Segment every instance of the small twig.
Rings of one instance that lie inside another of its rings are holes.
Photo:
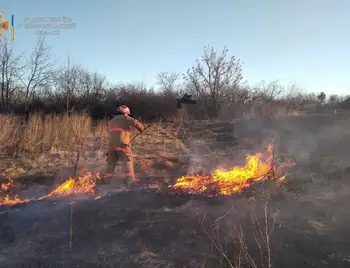
[[[267,255],[268,267],[271,268],[271,256],[270,241],[270,237],[268,223],[268,213],[267,202],[264,207],[265,226],[265,237],[266,241]]]
[[[211,230],[212,235],[209,232],[205,227],[204,225],[204,221],[206,217],[207,214],[206,213],[203,217],[203,218],[200,223],[204,232],[210,240],[211,241],[211,245],[215,247],[218,252],[221,256],[221,258],[225,259],[227,262],[229,266],[229,267],[234,268],[234,266],[231,262],[228,255],[227,254],[226,250],[222,247],[221,243],[216,241],[214,235],[215,237],[214,229],[218,232],[217,228],[212,229]],[[217,232],[216,237],[216,239],[219,239],[219,236]],[[222,261],[221,259],[220,261]]]
[[[70,220],[70,234],[69,238],[70,246],[70,254],[72,251],[73,235],[73,210],[75,202],[73,201],[70,206],[71,207]]]
[[[245,240],[244,233],[242,226],[240,226],[239,239],[240,247],[240,251],[242,248],[244,259],[248,262],[251,267],[256,268],[258,268],[257,267],[250,253],[249,253],[247,244]]]
[[[272,156],[271,169],[272,177],[275,178],[275,152],[273,148],[272,152]]]
[[[233,206],[229,209],[231,210],[229,210],[223,215],[219,217],[215,220],[215,225],[219,226],[217,225],[219,225],[219,221],[224,218],[235,209],[235,205],[231,205]]]
[[[82,152],[84,148],[85,143],[87,138],[84,138],[84,141],[82,143],[77,155],[76,163],[75,168],[75,181],[78,177],[78,168],[80,160],[80,157]]]

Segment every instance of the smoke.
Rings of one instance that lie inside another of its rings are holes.
[[[267,127],[266,123],[261,120],[250,121],[248,120],[239,120],[236,122],[213,122],[196,126],[193,136],[189,144],[189,148],[192,152],[188,172],[190,174],[209,174],[218,168],[229,169],[235,166],[240,166],[245,164],[245,160],[248,155],[252,155],[260,152],[265,153],[268,147],[273,141],[274,135],[271,134],[272,130]]]
[[[320,247],[324,253],[316,258],[327,258],[327,263],[339,263],[349,259],[346,252],[339,250],[339,244],[350,245],[343,237],[348,236],[345,230],[350,223],[350,217],[347,211],[347,205],[350,200],[348,194],[350,190],[350,165],[349,161],[350,141],[350,127],[347,113],[333,115],[311,115],[281,118],[272,120],[259,118],[239,120],[231,124],[232,128],[231,134],[236,141],[234,154],[227,158],[233,163],[244,153],[264,152],[268,143],[274,140],[276,157],[293,160],[296,165],[290,169],[285,184],[280,185],[272,184],[265,185],[260,189],[252,189],[253,195],[243,194],[227,198],[222,204],[211,206],[201,203],[196,203],[196,212],[202,215],[207,215],[209,226],[215,226],[220,218],[219,223],[226,233],[222,234],[224,239],[234,232],[233,227],[241,226],[246,232],[247,237],[255,232],[252,226],[251,203],[256,207],[256,218],[264,225],[264,207],[267,202],[269,221],[276,219],[276,229],[272,244],[275,250],[279,247],[281,257],[277,257],[275,265],[282,265],[287,260],[298,266],[294,259],[303,259],[311,257],[311,252],[294,245],[303,243],[309,247]],[[205,166],[211,161],[200,155],[201,147],[195,157],[195,166]],[[212,140],[213,147],[218,146],[215,136]],[[292,245],[288,249],[277,244]],[[321,259],[315,260],[314,265],[318,266]],[[228,129],[228,126],[222,123],[222,128]],[[327,254],[333,258],[328,259]]]

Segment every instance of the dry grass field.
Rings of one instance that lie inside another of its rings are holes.
[[[108,136],[106,122],[95,123],[86,115],[34,117],[25,126],[15,116],[0,116],[2,130],[0,134],[1,158],[0,174],[2,186],[0,197],[18,195],[19,200],[31,200],[22,204],[14,202],[7,205],[3,198],[0,207],[0,267],[262,267],[350,267],[350,238],[348,230],[350,219],[347,208],[350,174],[349,152],[350,146],[350,121],[347,114],[340,113],[335,115],[307,115],[269,119],[265,118],[245,119],[224,122],[214,121],[155,123],[133,142],[136,175],[141,179],[140,186],[130,189],[116,183],[101,185],[96,174],[103,171],[105,164],[106,143]],[[273,144],[273,174],[253,176],[265,167],[263,163],[253,162],[245,164],[247,155],[268,154],[269,144]],[[60,194],[39,199],[65,183],[70,176],[76,179],[75,187],[81,182],[93,184],[94,188],[84,187],[79,193],[62,188]],[[209,195],[211,187],[223,187],[231,178],[240,178],[241,182],[236,185],[242,189],[227,195]],[[193,175],[188,189],[173,187],[182,175]],[[226,170],[238,165],[226,178],[226,173],[214,173],[219,168]],[[242,181],[248,171],[254,171],[248,180]]]

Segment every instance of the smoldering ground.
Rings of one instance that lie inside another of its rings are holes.
[[[346,153],[350,146],[348,139],[350,129],[346,116],[331,116],[299,117],[274,120],[244,120],[231,123],[214,123],[201,126],[212,131],[213,135],[204,137],[200,126],[195,126],[199,136],[193,135],[192,144],[196,149],[197,158],[193,166],[204,172],[209,172],[218,165],[228,166],[233,163],[242,164],[245,153],[265,152],[267,144],[273,139],[275,143],[276,156],[293,159],[295,166],[290,169],[285,184],[270,182],[254,186],[245,193],[226,197],[207,198],[203,196],[173,195],[169,192],[160,193],[151,189],[123,191],[105,195],[100,199],[87,198],[76,202],[73,207],[72,249],[70,250],[71,199],[64,198],[55,202],[51,200],[30,203],[19,208],[0,208],[8,214],[0,214],[2,229],[0,259],[1,267],[70,267],[221,267],[231,267],[238,262],[243,267],[268,267],[269,263],[274,267],[349,267],[349,235],[347,230],[350,220],[347,211],[350,176]]]
[[[346,249],[349,243],[346,231],[350,219],[346,211],[348,202],[350,166],[348,153],[350,145],[349,140],[350,135],[349,115],[344,113],[336,115],[313,115],[275,119],[263,119],[239,120],[233,123],[213,123],[209,126],[217,133],[223,133],[227,136],[226,140],[232,140],[233,146],[225,148],[225,144],[217,136],[213,139],[196,141],[197,144],[206,144],[205,148],[196,148],[194,169],[198,170],[202,168],[211,170],[207,163],[229,167],[229,162],[238,163],[237,159],[243,159],[242,155],[266,150],[266,146],[272,139],[275,143],[275,155],[280,158],[293,160],[296,165],[289,170],[286,182],[278,187],[274,184],[269,184],[259,189],[251,189],[249,196],[254,197],[255,210],[261,212],[258,218],[262,220],[261,226],[265,226],[263,209],[268,199],[268,209],[274,216],[276,222],[270,246],[273,247],[275,268],[281,265],[292,267],[319,267],[324,264],[333,267],[347,267],[350,253]],[[209,224],[206,228],[217,231],[218,226],[226,226],[220,231],[222,238],[226,237],[235,230],[236,247],[239,232],[237,228],[243,226],[245,235],[250,236],[250,248],[255,248],[255,257],[261,251],[256,244],[255,225],[252,220],[251,210],[252,202],[248,202],[244,198],[240,205],[236,199],[232,212],[230,203],[212,209],[202,206],[200,214],[205,214]],[[205,160],[203,152],[212,150],[216,147],[223,147],[219,154],[209,154]],[[236,259],[238,250],[231,250],[231,259]],[[259,267],[260,257],[259,256],[254,263]],[[199,134],[203,131],[197,127]],[[265,245],[264,256],[267,250]],[[226,216],[227,210],[231,212]],[[270,222],[275,220],[269,218]]]
[[[172,267],[182,264],[188,266],[193,260],[202,259],[203,252],[207,250],[207,239],[204,235],[203,250],[195,250],[202,245],[193,246],[199,242],[195,235],[201,230],[197,224],[196,215],[190,213],[188,209],[192,196],[165,196],[151,190],[135,190],[115,193],[97,200],[78,200],[73,207],[73,228],[72,251],[70,247],[71,200],[61,200],[55,203],[51,200],[29,203],[24,206],[8,209],[7,214],[2,216],[3,231],[1,253],[2,267],[48,267],[52,265],[56,267]]]

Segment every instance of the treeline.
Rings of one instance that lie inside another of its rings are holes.
[[[97,119],[105,118],[111,116],[118,105],[125,104],[131,108],[134,116],[140,118],[170,118],[179,115],[196,119],[222,118],[227,119],[245,116],[251,116],[286,115],[300,110],[309,104],[340,103],[346,98],[335,95],[326,97],[325,93],[313,94],[306,94],[299,88],[294,85],[287,88],[282,87],[277,81],[265,82],[252,86],[243,79],[242,65],[240,60],[229,56],[226,48],[219,52],[211,47],[205,47],[202,58],[198,60],[185,73],[160,73],[157,77],[158,84],[156,88],[142,84],[132,83],[116,85],[111,85],[103,74],[91,72],[68,57],[63,65],[59,66],[53,57],[51,47],[46,44],[44,38],[39,38],[37,43],[31,55],[27,58],[22,54],[15,54],[13,44],[3,37],[0,41],[0,85],[1,95],[0,112],[5,113],[13,113],[27,116],[31,113],[38,112],[46,114],[81,113],[86,113]],[[178,105],[178,101],[185,93],[191,95],[196,101],[195,105]]]

